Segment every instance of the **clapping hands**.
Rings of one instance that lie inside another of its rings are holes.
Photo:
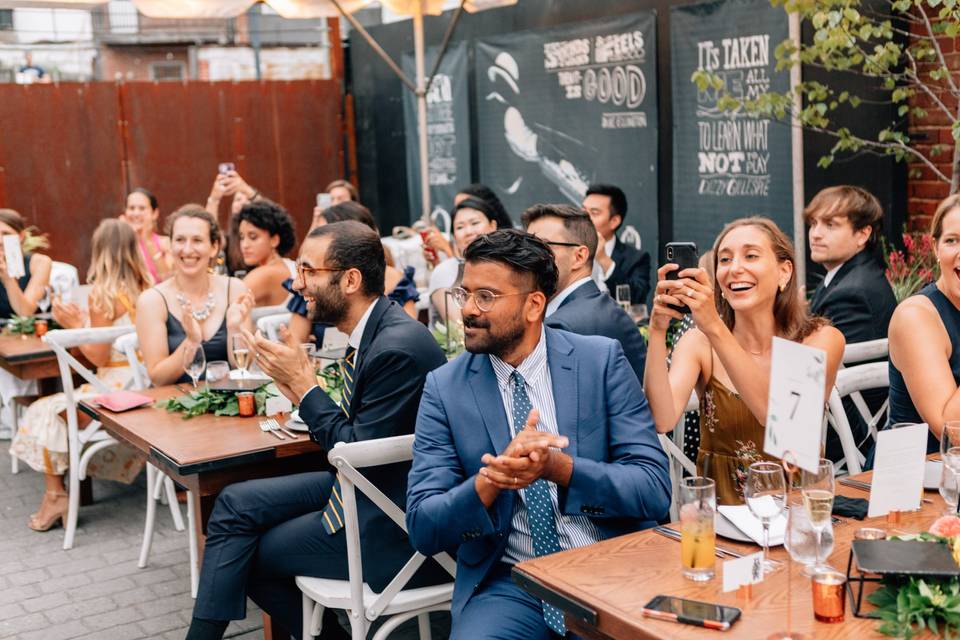
[[[525,488],[540,478],[551,479],[555,460],[559,454],[553,450],[569,447],[568,438],[537,430],[540,415],[535,408],[529,414],[523,428],[500,455],[485,454],[481,459],[485,466],[480,469],[479,473],[489,484],[501,490],[515,490]]]

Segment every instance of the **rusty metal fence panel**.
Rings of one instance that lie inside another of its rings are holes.
[[[44,85],[0,85],[0,207],[15,208],[51,237],[51,257],[76,265],[84,273],[88,265],[90,237],[99,219],[122,212],[126,192],[141,185],[158,195],[162,217],[186,202],[205,203],[216,175],[218,162],[233,161],[241,175],[266,196],[284,205],[296,221],[300,237],[308,228],[316,195],[329,181],[340,177],[344,165],[341,82],[319,81],[212,83],[107,83]],[[222,203],[220,218],[222,225],[228,222],[228,204]]]

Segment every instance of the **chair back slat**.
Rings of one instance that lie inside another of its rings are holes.
[[[875,340],[846,344],[842,358],[842,365],[848,365],[857,364],[888,357],[889,352],[888,341],[887,337]]]

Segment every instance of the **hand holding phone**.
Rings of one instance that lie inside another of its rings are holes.
[[[230,172],[235,171],[235,164],[231,162],[223,162],[218,164],[218,173],[224,175],[228,174]]]
[[[319,209],[324,210],[332,206],[332,195],[329,193],[318,193],[316,197],[316,204]]]
[[[699,264],[699,257],[696,244],[692,242],[670,242],[665,245],[665,255],[668,263],[673,263],[678,265],[678,269],[671,271],[666,276],[667,280],[679,280],[679,273],[686,269],[697,268]],[[689,306],[685,305],[667,305],[671,308],[681,313],[686,314],[690,313]]]
[[[728,630],[741,614],[741,609],[721,605],[685,599],[673,596],[658,595],[645,605],[642,611],[643,616],[722,631]]]

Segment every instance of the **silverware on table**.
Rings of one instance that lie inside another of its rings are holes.
[[[286,440],[286,438],[278,432],[271,428],[267,421],[261,420],[259,424],[261,431],[272,434],[277,438],[281,440]]]
[[[681,541],[681,533],[671,528],[664,526],[657,526],[653,528],[654,532],[676,541]],[[715,545],[715,554],[717,557],[722,559],[727,557],[734,558],[740,558],[744,555],[726,548]]]
[[[280,425],[276,419],[272,418],[268,418],[265,422],[267,422],[269,428],[275,432],[279,431],[285,434],[292,439],[297,439],[299,435],[291,431]]]

